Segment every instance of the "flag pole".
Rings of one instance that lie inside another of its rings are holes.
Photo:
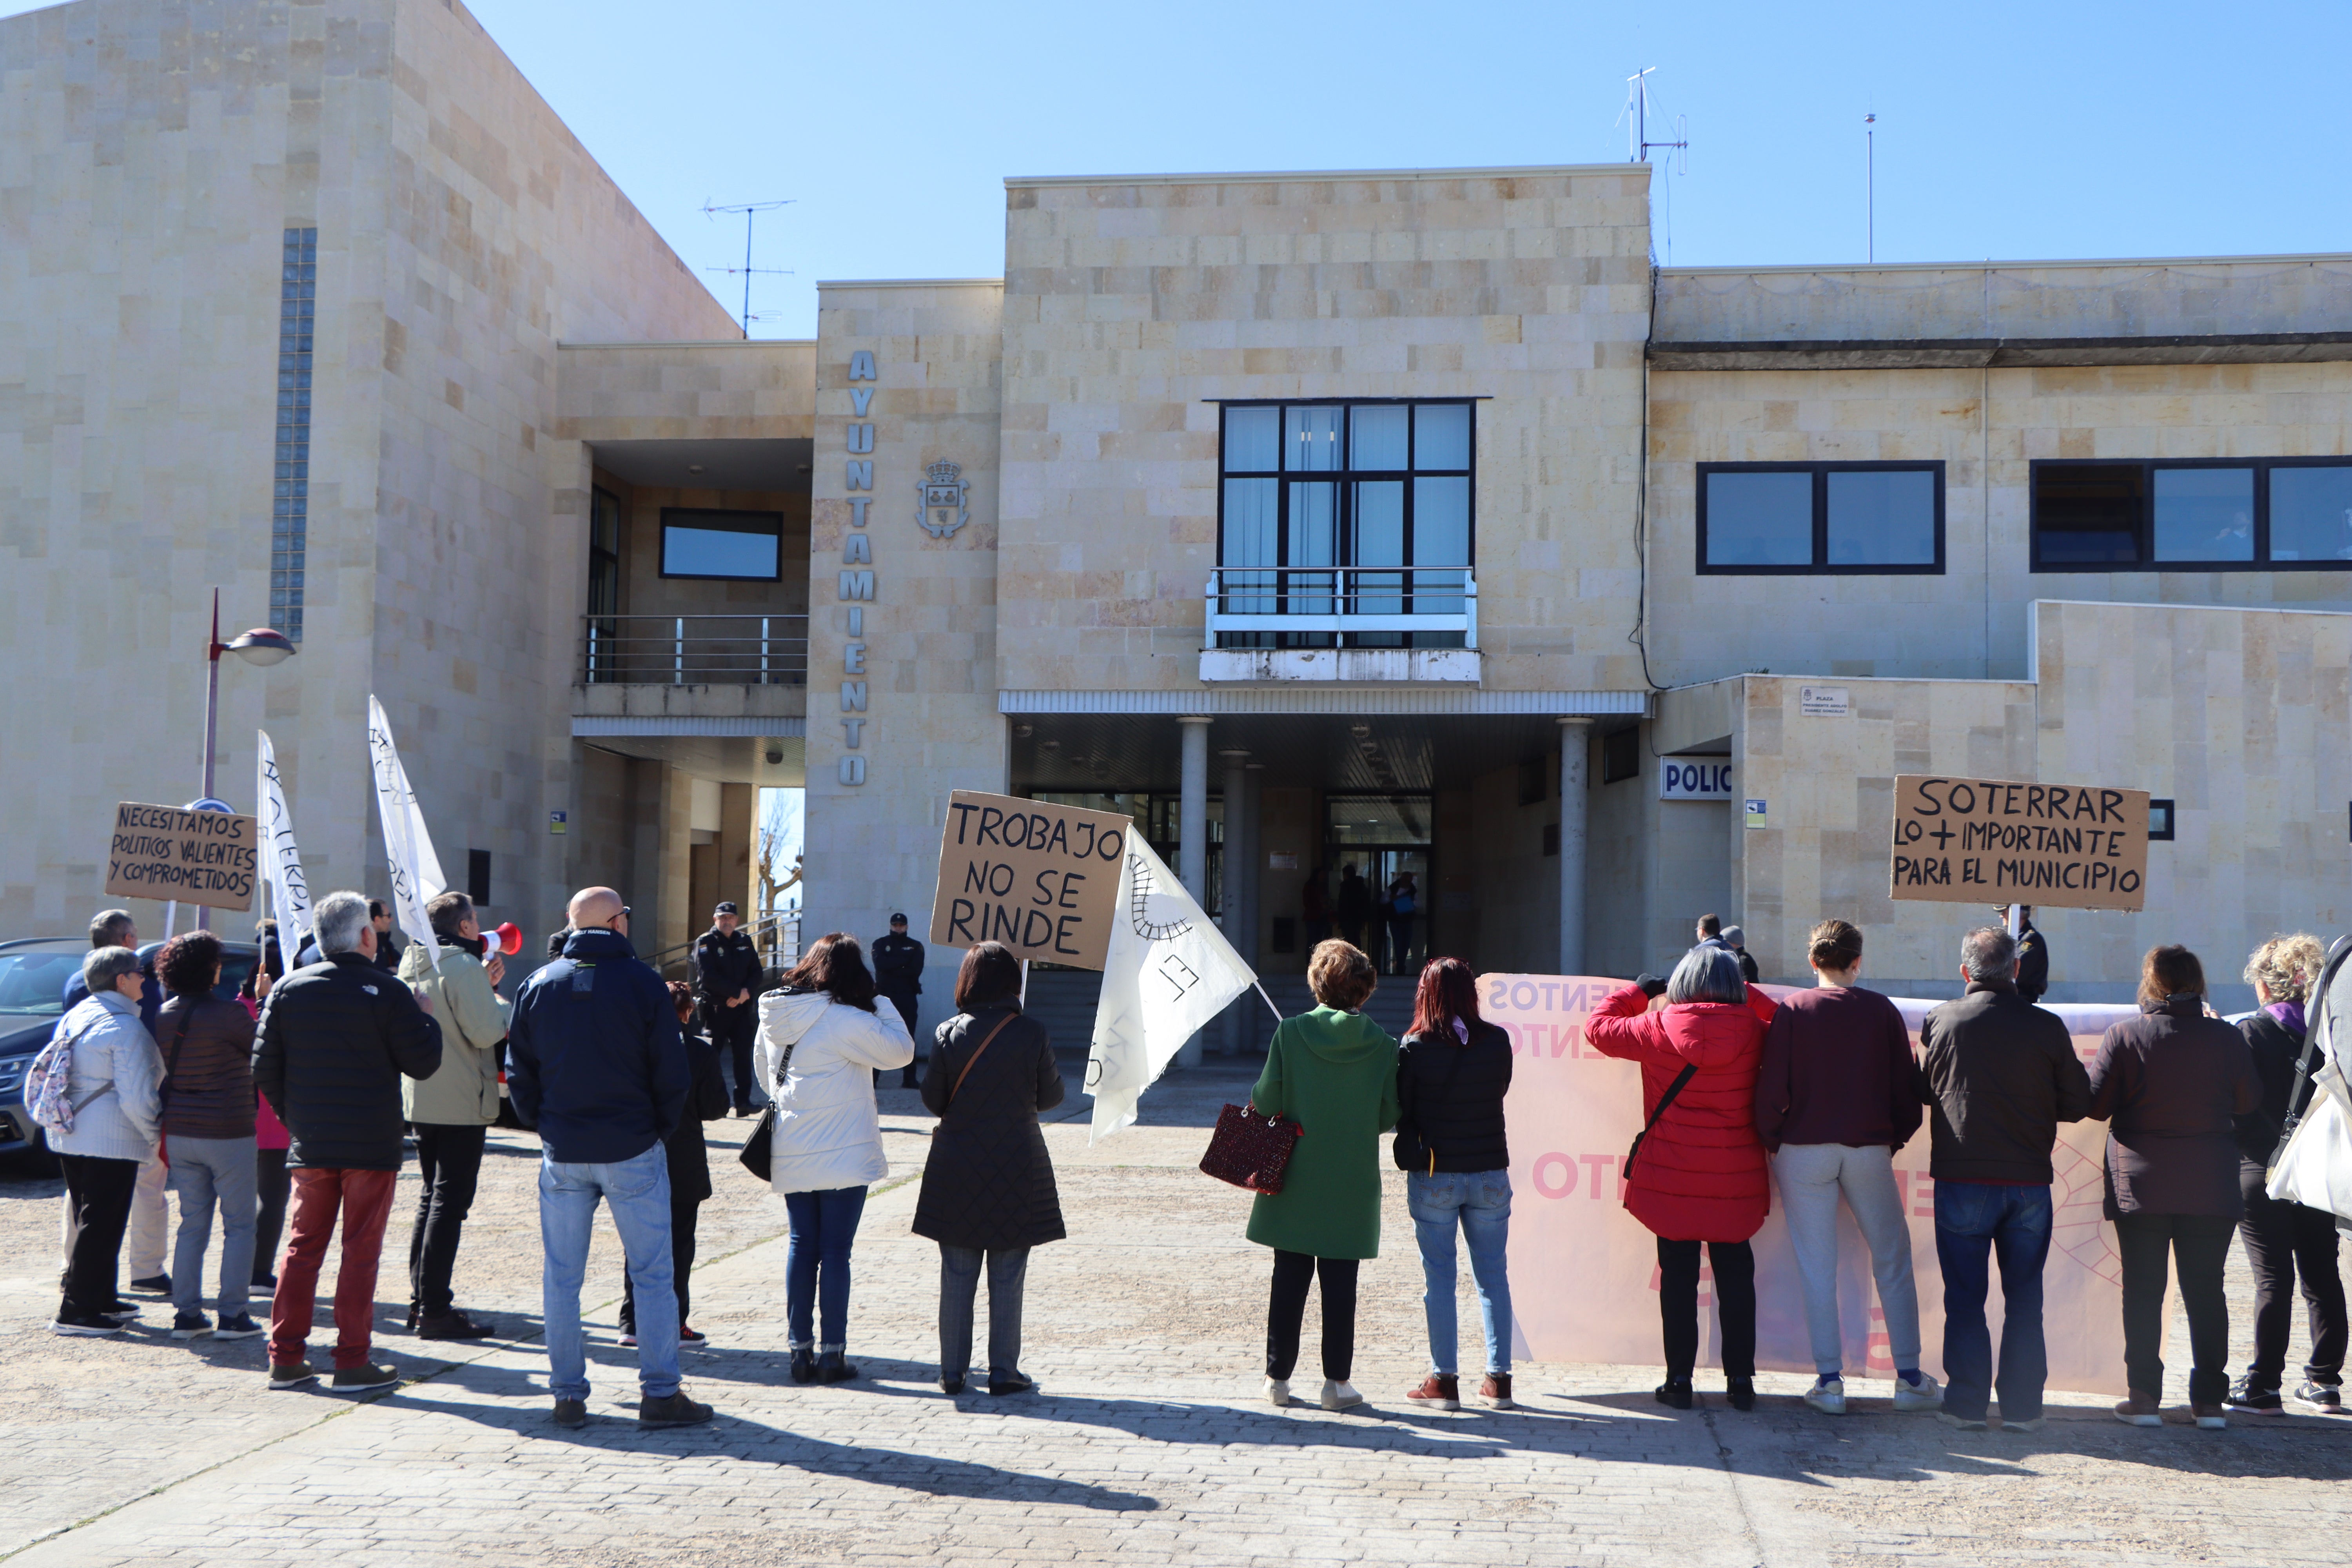
[[[1253,979],[1253,986],[1274,1015],[1277,1025],[1284,1021],[1284,1016],[1265,991],[1261,981]]]

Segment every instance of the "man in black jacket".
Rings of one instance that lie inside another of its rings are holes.
[[[318,1276],[340,1212],[343,1231],[334,1305],[337,1331],[332,1384],[338,1391],[381,1387],[398,1381],[394,1368],[370,1363],[377,1264],[404,1152],[401,1078],[429,1079],[442,1062],[441,1031],[407,986],[376,966],[376,936],[362,895],[339,890],[315,906],[315,928],[324,961],[276,984],[260,1018],[253,1063],[254,1084],[290,1131],[289,1166],[293,1186],[289,1238],[271,1310],[269,1387],[291,1389],[315,1378],[306,1354]]]
[[[920,979],[928,959],[924,943],[909,935],[908,915],[898,911],[890,917],[888,933],[876,940],[869,950],[873,963],[877,994],[890,1002],[898,1011],[911,1037],[916,1036]],[[902,1071],[900,1088],[911,1090],[919,1087],[916,1064],[911,1059]],[[919,1036],[918,1056],[921,1055]]]
[[[2018,945],[2003,928],[1987,926],[1968,933],[1961,947],[1966,995],[1930,1011],[1920,1030],[1919,1091],[1929,1113],[1937,1253],[1945,1285],[1945,1395],[1939,1420],[1966,1428],[1981,1428],[1996,1384],[2005,1430],[2040,1428],[2047,1366],[2042,1312],[2042,1276],[2053,1232],[2052,1160],[2058,1123],[2082,1121],[2092,1106],[2089,1079],[2062,1020],[2025,1001],[2017,989]],[[2006,1306],[1997,1379],[1985,1313],[1989,1250],[1998,1258]]]
[[[739,930],[740,913],[737,903],[723,900],[715,907],[713,926],[697,940],[693,953],[694,985],[698,998],[704,1028],[721,1058],[731,1063],[735,1114],[748,1117],[753,1110],[752,1039],[756,1025],[754,989],[761,982],[762,967],[757,949],[749,934]]]
[[[685,1112],[691,1076],[670,994],[659,976],[637,957],[627,937],[628,910],[611,889],[591,887],[573,896],[563,956],[534,973],[515,1003],[509,1027],[509,1089],[518,1115],[539,1130],[543,1148],[539,1190],[543,1243],[543,1322],[557,1426],[583,1426],[589,1391],[579,1301],[595,1208],[607,1205],[623,1244],[632,1291],[640,1373],[639,1426],[674,1426],[709,1420],[712,1410],[686,1397],[678,1384],[679,1313],[673,1277],[671,1194],[665,1140]]]

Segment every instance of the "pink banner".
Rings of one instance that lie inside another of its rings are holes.
[[[1509,1247],[1517,1354],[1538,1360],[1649,1365],[1662,1357],[1654,1238],[1622,1208],[1619,1165],[1645,1116],[1638,1066],[1601,1056],[1583,1040],[1590,1012],[1624,982],[1590,977],[1488,973],[1479,980],[1481,1014],[1510,1033],[1516,1058],[1507,1108],[1515,1202]],[[2050,1388],[2122,1394],[2119,1268],[2111,1228],[2101,1218],[2105,1123],[2084,1121],[2058,1129],[2053,1247],[2043,1277]],[[1777,1189],[1770,1215],[1755,1239],[1759,1368],[1812,1373],[1800,1280]],[[1943,1310],[1926,1126],[1895,1157],[1895,1173],[1910,1218],[1925,1363],[1940,1373]],[[1891,1379],[1894,1370],[1863,1237],[1841,1205],[1839,1293],[1847,1375]],[[2087,1064],[2108,1026],[2137,1012],[2129,1006],[2053,1005]],[[1701,1274],[1702,1365],[1719,1365],[1709,1274]],[[1996,1264],[1986,1310],[1998,1346],[2002,1299]],[[1932,1002],[1896,998],[1914,1037]],[[1776,998],[1790,988],[1764,986]]]

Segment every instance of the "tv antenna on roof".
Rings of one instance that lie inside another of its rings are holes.
[[[721,214],[742,214],[746,219],[746,254],[742,268],[709,267],[705,269],[744,275],[744,298],[742,314],[742,328],[745,338],[749,337],[749,323],[753,318],[750,310],[751,279],[754,272],[779,275],[791,275],[791,269],[758,268],[752,266],[752,228],[756,213],[795,204],[792,199],[785,199],[721,206],[707,200],[703,211],[708,218]]]
[[[1675,140],[1652,142],[1646,136],[1646,117],[1652,110],[1645,79],[1659,68],[1653,67],[1642,68],[1628,78],[1628,101],[1619,119],[1627,128],[1629,138],[1629,162],[1645,162],[1651,149],[1673,150],[1677,153],[1675,173],[1687,175],[1686,115],[1676,115]]]

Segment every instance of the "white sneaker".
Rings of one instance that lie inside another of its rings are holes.
[[[1286,1407],[1293,1402],[1288,1381],[1268,1377],[1265,1384],[1265,1392],[1270,1403],[1278,1407]]]
[[[1804,1404],[1824,1414],[1842,1415],[1846,1414],[1845,1393],[1842,1378],[1825,1377],[1818,1379],[1815,1384],[1803,1394]]]
[[[1320,1397],[1321,1407],[1329,1411],[1339,1411],[1366,1403],[1365,1397],[1353,1388],[1349,1383],[1340,1380],[1327,1380],[1323,1385]]]
[[[2038,1416],[2028,1420],[2011,1421],[2004,1417],[2001,1429],[2006,1432],[2022,1434],[2037,1433],[2044,1430],[2047,1425],[2047,1416]]]
[[[1942,1404],[1943,1394],[1937,1379],[1922,1371],[1920,1383],[1916,1385],[1910,1384],[1898,1375],[1894,1381],[1894,1409],[1898,1412],[1921,1412],[1937,1410]]]

